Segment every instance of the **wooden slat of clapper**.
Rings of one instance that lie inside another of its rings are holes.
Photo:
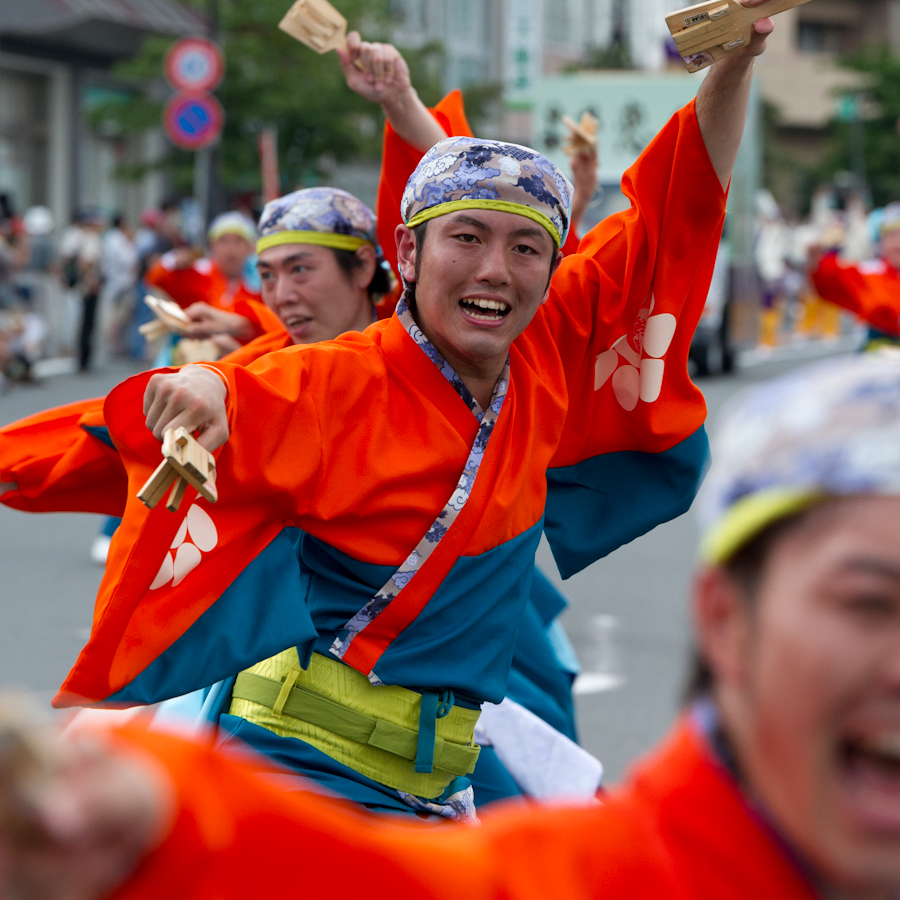
[[[291,7],[279,23],[279,28],[320,54],[336,49],[347,49],[347,20],[326,0],[298,0]]]
[[[805,3],[810,0],[772,0],[755,7],[746,7],[734,0],[709,0],[705,2],[674,11],[666,16],[666,23],[689,72],[695,72],[707,67],[734,50],[746,45],[751,40],[753,24],[761,18],[772,16]]]
[[[169,430],[164,434],[163,453],[172,468],[193,487],[197,490],[200,495],[210,502],[217,502],[217,493],[211,480],[215,467],[215,463],[211,453],[201,446],[184,427],[173,430]]]
[[[136,496],[149,508],[153,509],[178,477],[178,473],[169,465],[168,461],[164,459],[140,490]]]

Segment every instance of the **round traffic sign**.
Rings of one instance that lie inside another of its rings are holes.
[[[164,109],[163,120],[166,133],[172,142],[183,149],[194,150],[203,148],[216,141],[221,133],[224,117],[221,105],[213,95],[189,95],[179,94],[171,98]]]
[[[201,92],[214,90],[220,83],[223,77],[225,65],[221,49],[213,41],[203,38],[192,37],[179,40],[170,46],[165,56],[164,69],[167,79],[176,90],[191,92]]]

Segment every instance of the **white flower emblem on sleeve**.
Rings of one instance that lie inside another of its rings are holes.
[[[214,549],[218,541],[218,534],[215,525],[207,512],[195,503],[190,507],[175,536],[149,589],[154,590],[170,585],[176,586],[201,563],[203,553]]]
[[[665,365],[663,358],[674,336],[677,323],[674,315],[667,313],[652,315],[656,299],[651,296],[649,305],[640,310],[630,332],[616,340],[609,349],[598,355],[595,362],[594,379],[594,390],[598,390],[610,379],[615,397],[622,408],[630,412],[635,408],[639,400],[649,403],[654,402],[660,395]]]

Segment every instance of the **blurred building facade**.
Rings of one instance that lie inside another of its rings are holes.
[[[136,140],[98,133],[88,125],[88,114],[102,102],[128,102],[134,96],[133,87],[115,77],[110,70],[115,60],[135,55],[142,39],[151,34],[179,36],[204,32],[204,22],[196,11],[169,0],[1,0],[0,5],[0,194],[6,194],[17,213],[37,203],[51,208],[58,226],[68,222],[74,212],[87,206],[122,211],[134,222],[141,208],[158,204],[165,186],[161,176],[149,176],[134,184],[115,179],[118,164],[149,162],[161,156],[162,132],[151,132]]]
[[[572,69],[632,67],[647,71],[682,68],[665,24],[666,14],[688,4],[685,0],[394,0],[395,38],[399,44],[413,46],[440,40],[445,48],[445,84],[448,88],[483,82],[501,85],[503,102],[496,118],[481,127],[486,134],[526,142],[535,131],[531,112],[539,79]],[[815,0],[780,14],[768,48],[757,69],[762,99],[771,109],[771,138],[778,144],[782,157],[794,161],[796,168],[817,163],[825,151],[825,129],[841,104],[841,97],[862,87],[860,76],[839,66],[838,58],[867,44],[886,43],[900,55],[900,0]],[[792,172],[788,169],[773,186],[778,196],[790,206]]]
[[[765,100],[771,105],[774,129],[771,138],[780,157],[793,162],[770,173],[771,186],[782,205],[788,209],[797,207],[797,168],[819,163],[826,149],[825,128],[836,115],[864,128],[864,105],[852,99],[865,86],[864,78],[859,74],[839,66],[840,57],[873,45],[887,45],[895,55],[900,55],[900,0],[815,0],[778,15],[776,30],[758,67],[758,76]],[[847,169],[854,172],[854,181],[861,182],[865,174],[852,159],[847,159]]]
[[[484,131],[492,136],[515,140],[527,140],[531,130],[529,112],[538,81],[544,74],[555,74],[571,67],[583,67],[595,52],[623,39],[626,19],[631,7],[666,2],[661,0],[502,0],[394,0],[392,7],[395,26],[393,38],[401,46],[419,46],[434,41],[442,42],[445,55],[444,84],[448,87],[463,87],[474,84],[502,85],[502,113],[496,121],[484,124]]]
[[[172,0],[0,0],[0,193],[9,195],[18,213],[34,203],[50,206],[58,223],[67,221],[74,210],[88,205],[123,211],[133,221],[140,209],[159,203],[166,186],[163,177],[153,174],[131,184],[114,178],[118,164],[149,162],[161,156],[165,141],[159,130],[130,141],[92,129],[87,120],[92,109],[107,102],[130,102],[132,87],[113,76],[113,62],[133,55],[145,35],[184,36],[206,30],[197,10]],[[633,67],[643,71],[681,70],[665,25],[665,15],[685,0],[392,0],[395,41],[402,46],[419,46],[434,41],[444,45],[444,87],[490,84],[500,86],[502,100],[490,120],[478,124],[482,134],[530,143],[536,134],[535,106],[541,80],[577,68]],[[886,42],[900,55],[900,0],[815,0],[780,15],[768,50],[757,68],[762,97],[773,109],[775,138],[792,159],[813,163],[822,152],[824,128],[835,113],[838,93],[860,86],[857,76],[838,67],[837,58],[870,42]],[[790,193],[789,172],[783,193]]]

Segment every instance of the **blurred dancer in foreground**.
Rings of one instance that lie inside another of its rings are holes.
[[[307,890],[332,887],[378,896],[526,900],[552,895],[582,900],[652,899],[745,900],[895,900],[900,887],[900,364],[869,355],[812,367],[756,388],[733,407],[713,444],[717,456],[702,500],[703,562],[695,580],[692,600],[699,657],[693,697],[668,738],[599,806],[499,810],[477,829],[419,830],[356,816],[337,803],[309,794],[282,795],[249,759],[244,765],[171,737],[131,729],[90,745],[91,762],[80,776],[77,759],[62,765],[51,792],[31,794],[42,819],[29,832],[3,831],[0,894],[30,899],[98,897],[119,883],[119,897],[229,898],[282,890],[301,874]],[[43,893],[26,884],[49,871],[57,877]],[[80,894],[69,887],[90,874],[99,881]],[[258,865],[262,859],[292,859],[292,866]]]

